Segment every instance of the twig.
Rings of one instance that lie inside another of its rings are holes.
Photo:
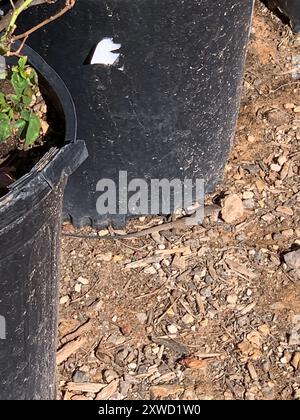
[[[24,33],[13,37],[13,41],[20,40],[31,35],[31,34],[45,26],[50,23],[56,20],[62,16],[67,12],[75,6],[76,0],[66,0],[66,3],[64,7],[59,12],[52,16],[46,19],[40,23]]]

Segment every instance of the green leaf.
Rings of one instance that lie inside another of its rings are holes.
[[[31,88],[29,85],[26,89],[25,87],[24,93],[23,91],[22,101],[25,106],[29,106],[31,104],[32,100],[33,93]]]
[[[23,57],[20,57],[18,61],[18,65],[20,69],[20,70],[24,70],[26,66],[27,62],[27,57],[25,56],[21,56]]]
[[[6,114],[0,113],[0,143],[5,141],[11,134],[11,131],[10,120],[8,116]]]
[[[29,121],[31,113],[28,109],[24,109],[21,113],[21,118],[25,120],[25,121]]]
[[[18,131],[18,135],[21,136],[23,131],[25,128],[27,124],[27,121],[23,120],[24,119],[19,119],[15,124],[14,128]]]
[[[0,106],[4,106],[6,105],[6,101],[5,96],[1,91],[0,94]]]
[[[18,98],[20,98],[22,95],[24,91],[29,85],[29,84],[28,80],[24,79],[19,73],[14,73],[11,78],[11,82]]]
[[[24,147],[27,148],[33,145],[34,143],[38,138],[40,133],[41,125],[40,119],[33,113],[31,113],[29,118],[27,131],[26,134]]]
[[[6,113],[10,111],[11,109],[11,107],[7,104],[5,95],[4,94],[0,92],[0,112],[2,113]]]

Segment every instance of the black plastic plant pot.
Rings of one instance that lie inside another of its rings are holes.
[[[118,192],[120,171],[126,171],[128,180],[144,179],[149,186],[152,180],[204,180],[206,192],[212,192],[223,178],[223,172],[231,147],[237,119],[247,44],[250,28],[254,0],[77,0],[75,7],[61,18],[47,25],[42,31],[31,36],[29,42],[55,69],[69,88],[79,115],[78,128],[79,135],[86,139],[90,157],[70,178],[66,190],[64,208],[76,226],[91,225],[98,227],[111,222],[121,226],[133,213],[129,210],[118,214],[97,212],[96,204],[101,194],[97,189],[97,182],[104,178],[114,181]],[[20,32],[55,14],[65,4],[65,0],[59,0],[55,3],[29,8],[19,22]],[[117,197],[121,207],[127,207],[126,198]]]
[[[32,170],[12,185],[9,192],[0,200],[0,400],[11,400],[55,399],[55,366],[57,323],[60,237],[63,193],[67,178],[87,156],[84,141],[76,141],[76,117],[72,100],[66,87],[57,74],[44,61],[41,57],[26,46],[22,52],[29,57],[29,61],[47,83],[52,103],[64,120],[65,130],[65,145],[59,149],[53,148],[40,160]]]

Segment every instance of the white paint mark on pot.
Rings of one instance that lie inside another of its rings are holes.
[[[97,45],[94,52],[93,56],[92,56],[90,64],[100,64],[108,66],[112,66],[118,63],[120,55],[120,53],[118,53],[114,52],[118,50],[121,48],[121,44],[115,44],[112,38],[103,38]]]

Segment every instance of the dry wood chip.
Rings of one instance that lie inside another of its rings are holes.
[[[247,366],[250,376],[253,381],[257,381],[258,380],[258,376],[254,366],[253,363],[249,362],[248,362]]]
[[[114,380],[99,392],[96,397],[95,400],[107,400],[117,391],[119,383],[119,379],[115,379],[117,380]]]
[[[66,335],[61,339],[61,344],[64,344],[68,342],[72,341],[78,337],[82,336],[84,334],[92,329],[93,325],[93,321],[91,320],[90,320],[85,323],[86,324],[81,325],[78,329],[73,332]]]
[[[189,352],[189,350],[185,345],[178,342],[174,340],[170,339],[155,337],[151,337],[151,342],[152,340],[155,344],[162,345],[167,348],[172,350],[176,353],[180,354],[181,355],[188,354]]]
[[[202,369],[207,367],[209,362],[209,359],[205,359],[192,358],[191,357],[187,358],[181,359],[179,363],[185,367],[187,368],[194,369]]]
[[[97,393],[101,390],[107,386],[107,384],[95,383],[79,383],[69,382],[68,381],[67,386],[68,391],[79,392],[86,392]]]
[[[150,391],[152,398],[161,398],[168,397],[168,396],[184,392],[184,388],[183,386],[175,385],[163,385],[159,386],[152,386],[150,387]]]
[[[159,262],[164,259],[164,256],[150,256],[152,257],[147,257],[137,261],[134,261],[125,265],[125,269],[129,269],[142,268],[146,267],[151,264],[154,263]]]
[[[86,337],[82,337],[81,339],[75,340],[64,345],[57,353],[57,365],[59,365],[69,358],[71,355],[75,353],[86,343],[87,339]]]
[[[255,308],[256,304],[256,302],[253,302],[243,308],[240,312],[242,316],[245,315],[250,312]]]
[[[255,279],[259,276],[257,274],[250,270],[244,265],[242,265],[228,258],[226,258],[225,261],[228,266],[230,269],[238,274],[240,274],[247,277],[251,279]]]
[[[161,250],[157,250],[155,251],[155,255],[171,255],[177,253],[187,254],[191,252],[191,250],[189,246],[185,247],[177,247],[170,249]]]

